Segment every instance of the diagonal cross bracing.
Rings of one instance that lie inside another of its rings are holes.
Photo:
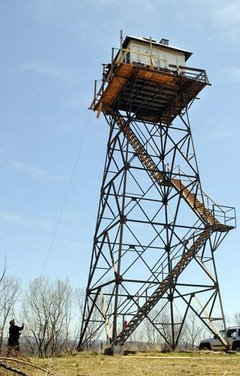
[[[151,174],[154,179],[161,184],[169,184],[175,188],[179,192],[199,218],[209,225],[215,225],[219,228],[217,229],[223,231],[228,229],[220,224],[221,223],[212,215],[211,211],[206,208],[203,203],[200,202],[188,189],[180,180],[169,177],[167,173],[165,175],[161,172],[143,147],[134,133],[130,128],[128,123],[124,119],[124,118],[119,115],[115,117],[115,118],[118,123],[121,130],[125,135],[132,146],[136,152],[139,158],[146,168]]]
[[[220,223],[213,215],[211,211],[207,208],[188,190],[180,180],[165,176],[160,171],[134,133],[131,129],[129,125],[120,114],[115,116],[115,120],[133,148],[141,161],[153,178],[155,180],[160,184],[168,184],[174,187],[181,195],[198,217],[209,227],[202,231],[188,251],[189,252],[184,253],[181,259],[172,270],[170,274],[162,281],[160,285],[148,299],[144,305],[139,308],[137,312],[131,320],[117,336],[112,343],[114,345],[123,344],[152,309],[165,293],[185,268],[203,245],[204,245],[213,229],[219,231],[228,231],[229,227]]]
[[[228,232],[234,227],[235,215],[234,209],[217,205],[202,191],[188,115],[189,108],[200,91],[209,83],[204,70],[169,64],[168,68],[139,63],[131,49],[122,49],[110,65],[104,67],[102,84],[98,93],[95,86],[95,97],[90,108],[98,113],[103,112],[109,127],[109,136],[90,266],[82,324],[79,348],[89,347],[95,339],[101,339],[104,332],[109,346],[123,345],[127,339],[131,339],[135,329],[142,331],[146,322],[151,324],[158,335],[173,349],[177,346],[189,311],[195,313],[202,322],[215,334],[212,323],[216,322],[225,325],[224,316],[219,289],[214,253]],[[133,61],[128,57],[133,53]],[[142,57],[146,60],[146,51]],[[165,49],[169,47],[157,46]]]
[[[192,259],[197,253],[200,248],[201,248],[208,238],[211,232],[211,228],[207,228],[199,235],[193,244],[189,249],[182,257],[181,259],[172,270],[170,274],[163,280],[159,286],[149,298],[143,306],[139,308],[136,314],[126,326],[122,332],[118,335],[114,341],[113,345],[122,345],[146,316],[153,308],[156,304],[167,291],[181,273],[186,267]]]

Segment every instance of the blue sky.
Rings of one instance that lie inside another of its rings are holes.
[[[21,280],[24,286],[33,278],[44,275],[54,278],[68,278],[74,287],[84,287],[86,284],[105,156],[108,128],[103,116],[99,120],[88,108],[92,100],[94,79],[101,79],[102,64],[110,61],[112,47],[119,47],[120,30],[126,35],[144,36],[156,39],[168,38],[171,45],[194,52],[187,65],[206,70],[212,86],[205,88],[191,108],[190,117],[202,184],[205,192],[219,204],[236,207],[239,213],[239,190],[240,180],[238,171],[240,131],[238,122],[240,94],[240,2],[236,0],[120,0],[0,0],[0,94],[1,98],[0,115],[0,168],[1,174],[0,197],[0,241],[3,267],[6,256],[7,271]],[[228,316],[240,311],[239,302],[235,288],[238,283],[240,257],[239,250],[239,229],[229,233],[217,252],[216,259],[224,307]]]

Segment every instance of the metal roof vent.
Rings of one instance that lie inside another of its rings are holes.
[[[168,47],[169,43],[169,40],[164,38],[162,38],[160,42],[160,44],[167,45]]]

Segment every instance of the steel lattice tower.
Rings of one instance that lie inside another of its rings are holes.
[[[113,50],[111,63],[103,66],[103,76],[100,89],[95,88],[94,100],[90,109],[103,113],[109,126],[109,136],[89,274],[79,348],[88,348],[95,339],[106,338],[113,351],[119,345],[123,345],[136,329],[147,321],[169,347],[175,349],[179,341],[189,312],[193,311],[212,333],[218,333],[219,321],[222,327],[226,327],[221,299],[214,255],[216,250],[229,231],[235,227],[235,208],[219,206],[204,193],[201,185],[189,120],[188,111],[197,95],[209,83],[205,70],[186,67],[184,62],[191,56],[189,52],[171,47],[165,39],[160,42],[144,38],[126,37],[115,56]]]

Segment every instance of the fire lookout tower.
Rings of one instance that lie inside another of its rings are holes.
[[[134,330],[151,326],[159,342],[164,342],[173,350],[178,345],[188,314],[192,312],[216,335],[219,330],[217,326],[226,327],[214,256],[216,250],[229,231],[235,227],[235,208],[217,205],[202,189],[188,114],[189,109],[199,93],[209,83],[205,70],[187,67],[185,63],[192,56],[190,52],[170,46],[168,40],[163,39],[159,42],[153,39],[127,36],[117,52],[113,48],[111,63],[103,65],[103,74],[100,88],[95,82],[95,94],[90,109],[103,113],[109,126],[109,136],[94,239],[79,346],[80,349],[89,348],[95,339],[105,339],[113,352],[133,337]]]

